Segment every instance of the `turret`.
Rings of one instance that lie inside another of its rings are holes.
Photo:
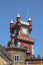
[[[22,48],[27,47],[26,52],[26,56],[27,58],[32,57],[33,53],[34,55],[34,50],[33,46],[34,44],[34,40],[32,38],[31,40],[30,33],[32,29],[32,20],[29,16],[28,22],[23,21],[20,19],[20,15],[18,14],[16,19],[16,23],[13,23],[13,20],[11,20],[10,25],[10,34],[11,40],[9,44],[8,42],[8,47],[18,47]]]
[[[11,36],[10,34],[11,38],[11,42],[14,43],[14,24],[13,20],[11,20],[10,25],[10,30]]]
[[[32,20],[29,16],[28,23],[29,21],[29,29],[31,33],[32,27]]]
[[[20,15],[18,13],[17,18],[17,23],[20,23]]]
[[[13,33],[14,25],[13,19],[12,21],[11,19],[10,26],[10,33]]]

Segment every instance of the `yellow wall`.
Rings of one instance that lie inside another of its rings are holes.
[[[9,53],[11,54],[13,61],[13,65],[24,65],[26,56],[25,52],[18,50],[10,50]],[[14,57],[15,55],[19,55],[20,57],[20,61],[18,62],[14,62]]]
[[[37,64],[27,64],[30,65],[43,65],[43,64],[39,63]]]
[[[0,65],[4,65],[4,62],[8,63],[6,64],[9,65],[9,64],[4,58],[0,56]]]
[[[37,65],[43,65],[43,63],[41,64],[41,60],[40,62],[39,60],[40,64],[39,62],[38,64],[36,60],[34,64],[34,60],[33,62],[32,60],[33,63],[31,64],[31,62],[30,63],[30,64],[27,64],[25,62],[26,57],[26,53],[17,49],[11,49],[7,51],[11,54],[13,60],[13,64],[11,65]],[[14,62],[14,56],[16,55],[20,55],[20,62]]]
[[[9,49],[11,50],[6,50],[11,54],[12,58],[13,62],[12,60],[13,64],[12,65],[39,65],[43,65],[43,62],[39,61],[39,63],[36,61],[32,61],[34,63],[31,64],[31,62],[30,63],[30,64],[26,64],[25,63],[26,56],[25,52],[19,50],[13,49]],[[4,60],[4,58],[0,56],[0,65],[4,65],[5,60],[7,63],[6,65],[10,65],[6,60],[5,58]],[[15,55],[19,55],[20,57],[20,61],[18,62],[14,62],[14,57]]]

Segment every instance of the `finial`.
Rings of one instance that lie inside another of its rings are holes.
[[[19,13],[17,16],[18,17],[20,17]]]
[[[32,20],[30,16],[28,20]]]
[[[13,23],[13,21],[12,19],[10,23]]]

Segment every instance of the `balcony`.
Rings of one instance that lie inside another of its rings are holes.
[[[34,40],[27,38],[19,36],[17,36],[17,40],[18,39],[22,41],[33,43],[34,43]]]

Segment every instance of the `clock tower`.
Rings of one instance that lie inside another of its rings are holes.
[[[32,19],[30,17],[26,23],[26,21],[22,21],[20,16],[19,13],[16,19],[16,23],[14,23],[11,19],[10,26],[10,33],[11,41],[10,42],[12,43],[8,43],[8,47],[15,47],[22,48],[26,48],[26,58],[32,58],[32,57],[34,54],[34,41],[35,40],[31,39],[30,34],[32,30]]]

